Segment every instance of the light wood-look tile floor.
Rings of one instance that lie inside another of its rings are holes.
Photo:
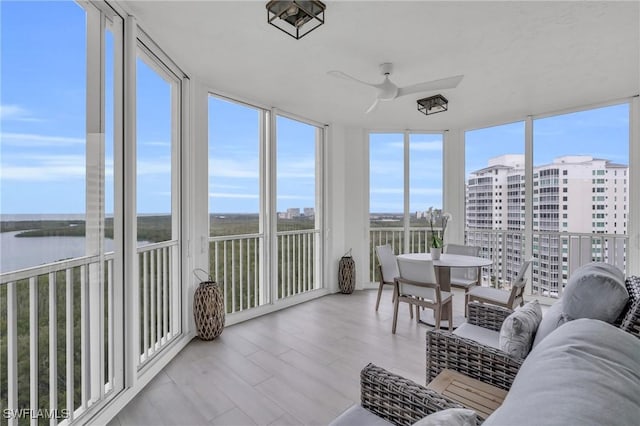
[[[151,425],[325,425],[359,399],[359,372],[370,361],[423,385],[425,381],[425,333],[430,327],[410,321],[407,304],[401,304],[396,335],[391,334],[393,308],[390,289],[384,292],[378,313],[374,311],[376,290],[362,290],[349,295],[333,294],[226,328],[217,339],[207,342],[195,339],[176,356],[111,422],[109,426]],[[455,290],[454,309],[458,315],[463,312],[464,292]]]

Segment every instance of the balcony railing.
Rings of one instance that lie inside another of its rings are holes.
[[[261,306],[269,301],[268,289],[261,283],[270,281],[261,279],[264,274],[265,265],[261,265],[261,250],[264,251],[264,238],[262,234],[247,234],[241,235],[209,237],[210,248],[210,272],[212,279],[221,285],[224,290],[225,309],[227,313],[234,313]],[[278,299],[304,293],[317,288],[318,284],[316,280],[317,264],[316,254],[319,241],[319,230],[307,229],[308,230],[282,231],[277,233],[277,244],[278,248],[277,269],[278,278],[276,292]]]
[[[383,227],[379,228],[371,228],[370,233],[370,249],[369,253],[370,259],[370,281],[378,281],[377,267],[378,263],[375,251],[375,247],[381,245],[389,244],[396,255],[401,254],[405,252],[405,232],[403,228],[397,227]],[[413,253],[423,253],[428,251],[431,246],[430,242],[431,232],[431,227],[411,227],[409,230],[408,252]],[[438,236],[442,237],[442,229],[434,227],[434,231]]]
[[[108,253],[102,256],[86,256],[0,274],[0,405],[13,413],[8,423],[16,422],[17,417],[43,422],[45,417],[56,416],[71,420],[83,414],[91,406],[110,397],[114,393],[115,351],[122,348],[122,331],[115,327],[116,317],[123,315],[115,311],[114,253]],[[177,241],[162,242],[137,248],[140,278],[139,283],[140,353],[138,369],[151,359],[180,333],[180,291],[174,274],[178,245]],[[44,410],[47,414],[38,417]]]
[[[597,261],[610,263],[625,271],[625,256],[628,239],[628,235],[612,234],[597,234],[536,231],[533,235],[532,253],[534,258],[530,287],[531,293],[556,298],[560,296],[569,276],[576,268],[587,263]],[[493,264],[482,269],[482,284],[498,287],[508,287],[517,275],[525,255],[525,240],[524,231],[483,230],[466,230],[466,244],[480,247],[480,256],[492,260]],[[369,233],[370,281],[378,282],[375,246],[389,243],[396,254],[404,253],[404,244],[405,232],[403,228],[372,228]],[[430,228],[411,228],[409,232],[409,253],[425,253],[429,246]]]
[[[624,271],[626,266],[625,259],[628,236],[619,234],[598,234],[537,231],[533,233],[532,252],[534,259],[532,266],[532,276],[530,285],[531,293],[555,298],[560,297],[572,271],[584,264],[594,261],[600,261],[612,264]],[[482,284],[498,287],[509,287],[517,275],[524,259],[526,241],[524,231],[496,230],[483,230],[466,230],[466,244],[481,247],[480,256],[492,260],[492,265],[482,269]],[[377,261],[375,253],[375,245],[390,244],[396,254],[404,253],[404,229],[399,227],[393,228],[371,228],[370,233],[370,281],[377,281]],[[410,234],[409,252],[427,252],[430,228],[411,228]]]

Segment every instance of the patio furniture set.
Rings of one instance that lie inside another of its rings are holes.
[[[562,297],[542,315],[537,299],[514,309],[476,301],[469,302],[467,321],[454,331],[437,329],[426,331],[426,387],[370,363],[361,372],[361,401],[333,421],[334,426],[359,424],[376,425],[455,425],[568,425],[637,424],[640,414],[640,277],[632,276],[625,278],[620,270],[611,265],[594,262],[577,269],[571,276]]]

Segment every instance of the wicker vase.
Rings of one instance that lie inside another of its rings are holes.
[[[203,340],[210,340],[214,339],[222,333],[224,326],[225,318],[225,314],[223,292],[217,283],[213,281],[206,281],[201,283],[195,292],[194,297],[193,311],[197,334]]]
[[[356,275],[355,266],[355,262],[351,256],[344,256],[340,259],[339,266],[339,286],[341,293],[348,294],[352,293],[354,289],[355,285]]]

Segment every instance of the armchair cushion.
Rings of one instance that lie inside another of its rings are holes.
[[[362,407],[360,404],[354,404],[332,421],[328,426],[389,426],[394,424],[376,415]]]
[[[517,309],[505,319],[500,330],[499,343],[501,350],[514,357],[522,359],[526,357],[530,350],[534,335],[542,319],[542,312],[537,300],[533,300],[522,307]]]
[[[508,303],[510,295],[509,291],[502,290],[490,287],[476,286],[469,292],[474,296],[495,301],[504,305]]]
[[[477,422],[477,416],[474,410],[462,408],[450,408],[429,415],[413,424],[412,426],[476,426]]]
[[[499,340],[499,333],[495,331],[465,322],[458,327],[453,333],[454,334],[460,337],[470,339],[480,344],[491,347],[496,349],[500,349]]]
[[[582,266],[574,271],[567,284],[562,298],[563,306],[563,315],[566,320],[572,320],[582,318],[598,319],[613,324],[626,306],[629,296],[628,292],[625,286],[623,274],[617,267],[603,262],[593,262]]]

